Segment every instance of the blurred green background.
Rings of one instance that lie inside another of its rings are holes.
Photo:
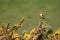
[[[52,26],[54,30],[60,29],[60,0],[0,0],[0,25],[4,23],[7,23],[5,24],[10,23],[11,23],[12,27],[15,23],[19,23],[19,22],[22,17],[26,17],[27,21],[26,20],[22,28],[18,30],[18,34],[19,33],[24,30],[32,31],[31,30],[31,29],[37,26],[40,20],[39,16],[39,12],[40,10],[43,11],[44,15],[46,16],[46,20],[44,21],[48,22],[46,23]]]

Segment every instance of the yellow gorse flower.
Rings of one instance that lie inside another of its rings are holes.
[[[17,28],[22,26],[18,24],[14,24],[14,26],[18,27]]]
[[[35,30],[35,28],[33,28],[30,33],[30,36]]]
[[[19,24],[14,24],[14,26],[17,26],[15,27],[20,28],[24,22],[25,20],[25,18],[23,16],[22,19],[21,19]]]
[[[27,40],[29,39],[30,35],[26,33],[25,33],[23,37],[24,38]]]
[[[16,38],[15,40],[20,40],[20,38]]]
[[[13,33],[12,38],[20,37],[19,36],[19,35],[15,33]]]
[[[0,31],[2,31],[2,28],[0,28]]]
[[[0,28],[0,32],[3,32],[2,28]]]
[[[20,40],[19,35],[17,33],[13,33],[12,35],[12,39],[16,40]]]
[[[22,23],[26,20],[25,19],[23,16],[22,19],[20,21],[19,25],[24,24]]]
[[[59,34],[60,36],[60,30],[58,30],[53,34],[56,35],[54,34]]]

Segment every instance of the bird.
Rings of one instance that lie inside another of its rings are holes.
[[[41,11],[39,15],[42,20],[46,19],[45,18],[45,17]]]

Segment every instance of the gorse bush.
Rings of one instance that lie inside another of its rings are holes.
[[[42,20],[41,21],[38,25],[37,27],[32,29],[28,35],[26,32],[26,30],[23,31],[21,35],[19,35],[15,32],[20,28],[21,28],[23,24],[26,19],[24,17],[20,20],[19,24],[16,24],[12,27],[11,28],[9,23],[8,25],[3,24],[0,28],[0,40],[60,40],[60,30],[57,30],[54,34],[52,28],[49,24],[48,26],[47,23],[43,20],[45,19],[43,15],[42,17],[42,13],[40,16]]]

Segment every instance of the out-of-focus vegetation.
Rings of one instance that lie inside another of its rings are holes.
[[[38,15],[40,10],[42,10],[46,16],[46,22],[52,26],[53,26],[54,29],[52,30],[60,29],[60,0],[0,0],[0,24],[5,23],[11,23],[12,26],[13,24],[18,22],[22,16],[23,16],[27,17],[27,21],[24,23],[24,27],[23,27],[17,32],[20,34],[19,32],[23,31],[23,29],[30,31],[31,31],[32,28],[36,27],[40,19],[39,19]]]
[[[57,30],[54,34],[52,28],[52,27],[48,25],[47,26],[47,22],[46,24],[44,20],[41,20],[41,21],[36,28],[33,28],[29,33],[29,34],[25,32],[29,32],[26,30],[25,30],[21,33],[23,34],[18,35],[20,34],[16,33],[17,30],[22,27],[22,25],[25,20],[24,16],[19,23],[14,25],[13,27],[10,27],[10,24],[6,25],[2,25],[0,28],[0,40],[60,40],[60,30]]]

